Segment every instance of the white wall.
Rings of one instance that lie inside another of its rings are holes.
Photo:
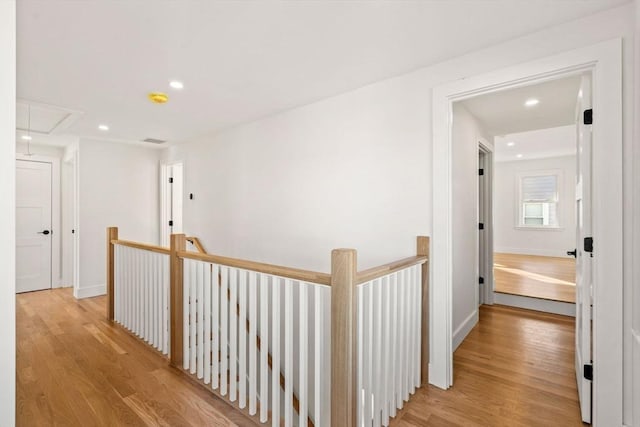
[[[79,172],[80,176],[79,189],[79,225],[80,277],[74,293],[79,298],[105,294],[106,272],[106,227],[118,225],[120,238],[155,244],[158,244],[159,214],[158,190],[159,182],[159,150],[151,148],[86,139],[81,139],[79,146]]]
[[[432,201],[431,180],[432,125],[431,89],[438,84],[552,55],[617,37],[623,38],[623,139],[625,153],[631,153],[634,146],[632,138],[634,4],[628,3],[618,8],[565,24],[553,27],[402,76],[373,84],[351,92],[194,140],[168,150],[167,160],[185,160],[185,194],[194,193],[194,201],[185,200],[185,231],[203,238],[210,251],[233,256],[328,271],[330,248],[353,247],[359,250],[360,267],[365,267],[413,254],[416,234],[431,234]],[[631,375],[630,308],[625,313],[625,378]],[[625,180],[627,205],[632,199],[630,165],[633,159],[631,155],[625,157]],[[625,422],[629,423],[632,406],[630,390],[624,389]],[[623,263],[631,267],[637,257],[628,249]],[[630,293],[632,282],[628,274],[625,278],[625,293]],[[631,234],[630,215],[625,220],[625,235]]]
[[[0,359],[0,425],[8,427],[15,425],[15,283],[15,119],[16,79],[16,5],[14,0],[0,1],[0,101],[0,162],[0,237],[0,308],[0,340],[1,344]]]
[[[453,256],[453,309],[452,313],[453,345],[454,351],[478,321],[479,265],[478,260],[478,225],[479,221],[478,210],[479,187],[478,182],[478,144],[480,140],[489,141],[489,136],[475,117],[461,105],[456,103],[453,110],[452,153],[452,221],[453,234],[452,238]]]
[[[576,156],[572,155],[542,159],[501,162],[496,162],[494,168],[494,252],[566,257],[566,251],[574,249],[576,244],[575,205],[575,182]],[[535,230],[517,228],[518,204],[518,175],[537,172],[546,170],[556,170],[560,171],[558,214],[560,229]]]

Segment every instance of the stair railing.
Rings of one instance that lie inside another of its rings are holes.
[[[416,256],[363,271],[357,272],[357,252],[352,249],[335,249],[331,255],[331,274],[303,270],[207,254],[197,238],[188,237],[197,252],[186,250],[187,238],[181,234],[172,235],[170,249],[119,240],[117,227],[107,231],[108,318],[136,331],[122,315],[122,307],[133,307],[131,319],[162,320],[162,290],[167,288],[166,327],[149,328],[151,342],[146,337],[144,329],[140,337],[155,346],[155,336],[165,331],[170,363],[211,390],[264,423],[289,426],[338,426],[387,425],[417,388],[428,383],[428,294],[429,237],[418,237]],[[168,269],[166,275],[151,273],[152,267],[134,268],[145,256],[128,254],[137,262],[128,261],[124,248],[145,251],[162,257],[149,265],[161,266],[165,259]],[[131,303],[127,299],[150,297],[157,304]],[[145,278],[146,273],[159,278],[155,281]],[[133,282],[137,277],[143,284]]]

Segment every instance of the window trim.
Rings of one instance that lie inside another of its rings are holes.
[[[561,169],[548,169],[542,170],[523,171],[516,174],[516,180],[515,184],[516,188],[515,195],[516,193],[515,203],[516,201],[514,228],[520,230],[543,231],[559,231],[564,230],[561,219],[562,206],[561,201],[561,193],[563,190],[563,174]],[[557,224],[547,226],[538,224],[530,225],[524,224],[522,220],[523,216],[523,207],[522,180],[526,178],[540,176],[556,176],[556,212]]]

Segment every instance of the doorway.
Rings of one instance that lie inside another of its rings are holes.
[[[433,191],[433,204],[439,208],[433,211],[432,307],[431,335],[433,342],[429,376],[431,383],[445,389],[451,386],[453,378],[452,276],[454,255],[452,249],[452,136],[451,132],[452,106],[456,101],[504,89],[521,87],[566,76],[589,72],[593,75],[594,109],[598,114],[598,121],[593,127],[593,242],[599,242],[593,260],[593,364],[599,367],[593,370],[593,404],[594,424],[622,424],[622,371],[619,369],[622,359],[622,230],[615,224],[622,224],[622,132],[621,87],[621,40],[613,40],[558,55],[438,86],[433,90],[433,151],[434,186]]]
[[[175,163],[165,164],[161,164],[161,219],[160,242],[162,246],[169,247],[170,234],[183,232],[183,169],[183,164],[179,162]]]
[[[16,293],[48,289],[52,288],[52,265],[53,231],[52,227],[53,173],[53,166],[51,162],[24,160],[16,160]]]

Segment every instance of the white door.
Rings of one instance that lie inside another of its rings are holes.
[[[592,254],[588,242],[592,235],[591,210],[591,181],[592,125],[585,123],[585,110],[591,110],[591,75],[583,75],[577,105],[577,149],[576,204],[577,225],[576,240],[576,331],[575,335],[576,349],[575,358],[577,383],[583,422],[591,423],[591,409],[592,381],[588,379],[585,370],[590,370],[592,365],[592,354],[591,349],[592,327],[591,313],[592,301]]]
[[[25,292],[51,288],[52,241],[51,218],[52,184],[52,167],[51,163],[17,160],[16,167],[16,292]]]

